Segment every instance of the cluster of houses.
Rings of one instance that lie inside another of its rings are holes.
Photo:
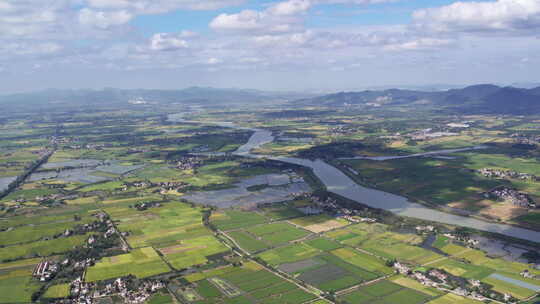
[[[528,194],[521,192],[511,188],[505,187],[496,188],[484,193],[484,197],[489,198],[494,198],[499,200],[510,201],[513,205],[525,208],[536,208],[536,203],[532,200]]]
[[[431,225],[419,225],[415,227],[415,228],[418,233],[427,233],[434,232],[436,230],[435,226]]]
[[[125,304],[139,304],[144,303],[155,293],[161,289],[165,287],[164,283],[159,281],[147,280],[143,281],[136,287],[132,289],[129,287],[133,285],[128,283],[128,279],[124,278],[118,278],[110,283],[105,285],[105,287],[95,291],[93,294],[93,299],[99,298],[108,297],[116,295],[120,296]]]
[[[330,128],[328,132],[329,132],[331,136],[350,135],[355,133],[358,131],[357,127],[348,126],[344,125],[340,125],[335,127]]]
[[[159,183],[156,185],[160,187],[160,192],[161,194],[165,194],[169,191],[175,191],[173,190],[180,191],[190,186],[190,184],[185,182],[179,181],[181,182],[165,182]]]
[[[183,158],[177,161],[176,162],[175,166],[177,169],[184,170],[193,170],[201,166],[203,162],[199,157],[183,157]]]
[[[478,245],[479,243],[480,245],[480,241],[476,239],[473,239],[467,236],[458,235],[450,233],[444,233],[443,235],[448,238],[454,240],[458,241],[466,245],[473,247]]]
[[[532,145],[538,145],[536,144],[540,143],[540,136],[532,136],[516,133],[512,134],[509,136],[514,139],[515,142],[519,144]]]
[[[525,271],[520,272],[520,275],[525,278],[532,279],[540,280],[540,275],[536,275],[528,270],[528,269],[523,270]]]
[[[479,301],[484,301],[494,299],[499,300],[503,300],[507,303],[512,303],[516,300],[507,294],[501,294],[490,289],[490,287],[477,280],[471,279],[467,280],[463,278],[452,275],[443,270],[437,269],[413,269],[407,265],[399,262],[394,262],[393,267],[397,273],[403,274],[413,279],[426,286],[435,288]]]
[[[43,282],[47,281],[53,278],[56,273],[57,273],[59,269],[59,265],[56,262],[44,260],[37,264],[33,272],[33,276]]]
[[[309,206],[297,208],[300,211],[308,215],[312,215],[319,214],[323,212],[327,212],[336,216],[341,217],[351,222],[356,223],[362,222],[373,223],[378,221],[373,218],[361,217],[357,217],[358,211],[340,206],[334,198],[328,197],[324,199],[317,196],[312,193],[306,192],[304,193],[296,193],[292,194],[295,199],[305,199],[311,201],[313,204]]]
[[[143,281],[138,284],[130,284],[129,278],[118,278],[111,282],[103,286],[92,283],[85,283],[82,277],[78,277],[70,283],[70,298],[57,301],[56,304],[88,304],[99,303],[99,300],[102,299],[113,296],[118,296],[127,304],[140,304],[144,303],[156,292],[165,287],[164,283],[159,281],[147,280]]]
[[[535,181],[540,181],[540,177],[539,177],[535,175],[526,173],[522,173],[511,170],[500,170],[489,168],[483,168],[476,171],[485,177],[491,178],[512,179],[530,180]]]
[[[125,183],[122,187],[122,191],[128,191],[130,186],[131,187],[141,188],[150,187],[160,187],[159,193],[164,194],[165,194],[169,191],[177,190],[179,191],[191,185],[187,183],[180,181],[176,181],[164,182],[154,183],[147,181],[135,181],[137,182],[129,183]]]
[[[108,147],[112,147],[114,145],[110,144],[94,144],[96,143],[90,144],[84,144],[78,145],[74,144],[65,146],[63,147],[66,148],[74,150],[80,150],[84,149],[91,150],[96,150],[98,151]]]
[[[429,140],[430,139],[448,136],[454,136],[459,135],[458,133],[443,131],[435,131],[431,128],[426,128],[428,129],[424,129],[410,133],[407,136],[411,139],[417,141]]]

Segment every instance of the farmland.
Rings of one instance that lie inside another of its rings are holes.
[[[291,303],[289,304],[304,303],[316,298],[315,296],[301,289],[296,285],[279,277],[269,272],[259,265],[250,262],[245,264],[241,267],[220,269],[219,271],[209,271],[188,276],[187,279],[193,283],[194,287],[194,292],[198,294],[200,299],[194,303]]]
[[[0,141],[0,177],[8,187],[20,174],[32,173],[11,186],[0,201],[0,303],[28,303],[68,297],[88,298],[98,292],[102,303],[124,303],[126,293],[143,295],[145,304],[186,303],[192,304],[233,303],[279,304],[372,303],[473,303],[470,282],[478,280],[484,295],[494,294],[499,302],[506,293],[518,301],[537,295],[538,271],[521,256],[499,256],[473,241],[474,231],[407,218],[351,203],[327,190],[309,169],[263,157],[246,157],[230,153],[248,140],[254,130],[225,128],[208,122],[227,118],[247,127],[262,128],[271,132],[276,140],[255,150],[259,153],[323,159],[339,167],[358,183],[405,195],[428,205],[468,210],[473,216],[507,206],[503,201],[491,201],[479,194],[502,184],[529,193],[534,200],[539,194],[535,180],[485,178],[473,170],[487,167],[540,175],[534,150],[517,151],[505,130],[528,127],[528,123],[507,121],[502,125],[487,127],[489,119],[479,118],[476,127],[459,135],[417,141],[392,139],[395,133],[409,134],[438,123],[436,117],[426,121],[405,113],[370,113],[305,109],[284,112],[276,108],[247,111],[243,109],[192,111],[176,104],[166,111],[150,106],[82,112],[57,111],[54,115],[8,122]],[[340,159],[349,156],[403,155],[443,148],[471,146],[474,142],[492,142],[492,149],[453,153],[454,158],[408,158],[383,161]],[[512,215],[500,220],[535,226],[537,210],[514,210]],[[168,113],[184,111],[201,123],[169,120]],[[532,254],[534,243],[515,244],[503,239],[507,246]],[[449,277],[443,284],[430,274],[434,269]],[[460,288],[468,290],[466,298],[451,294]],[[397,264],[405,266],[410,271],[398,274]],[[50,156],[36,168],[31,165],[45,156]],[[432,286],[422,281],[423,275],[437,284]]]
[[[90,282],[120,277],[132,274],[139,278],[143,278],[154,275],[170,271],[167,265],[162,260],[152,247],[146,247],[134,250],[127,254],[104,258],[93,266],[88,269],[86,280]]]

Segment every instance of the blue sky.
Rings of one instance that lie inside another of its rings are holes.
[[[104,0],[0,0],[0,79],[0,90],[7,92],[41,89],[51,87],[62,88],[99,87],[181,88],[193,85],[280,90],[332,91],[380,86],[447,84],[538,82],[540,78],[540,0],[490,0],[464,1],[440,0]]]

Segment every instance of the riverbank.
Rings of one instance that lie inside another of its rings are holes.
[[[339,169],[321,160],[310,160],[297,158],[264,156],[251,154],[251,150],[273,141],[272,133],[268,130],[244,128],[231,123],[215,122],[216,125],[233,128],[248,129],[254,131],[248,142],[232,153],[236,155],[255,158],[265,158],[289,163],[306,167],[312,170],[313,174],[323,183],[328,191],[373,208],[383,209],[398,215],[451,225],[465,227],[480,231],[501,234],[513,238],[517,238],[533,242],[540,243],[540,232],[508,225],[487,222],[482,220],[447,213],[429,208],[419,203],[411,202],[405,197],[382,191],[361,186]],[[184,122],[181,118],[175,118],[175,122]]]

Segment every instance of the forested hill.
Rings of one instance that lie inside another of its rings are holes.
[[[357,105],[364,105],[376,107],[383,107],[389,105],[436,105],[457,110],[461,112],[507,114],[540,114],[540,87],[529,89],[510,87],[503,87],[487,84],[481,84],[458,89],[431,92],[412,90],[392,89],[376,91],[370,90],[355,92],[344,92],[297,100],[293,103],[300,105],[338,106]]]

